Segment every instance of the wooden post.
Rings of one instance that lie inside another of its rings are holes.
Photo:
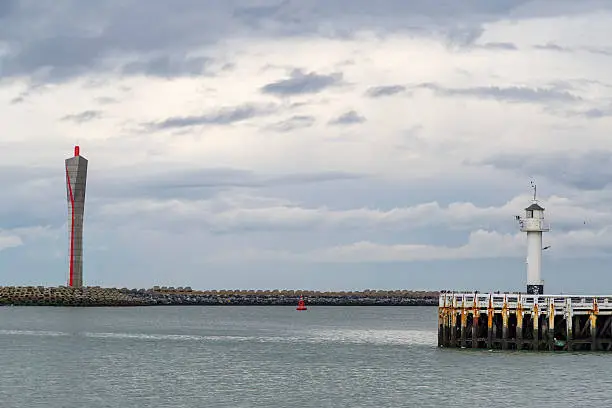
[[[477,294],[474,294],[474,299],[472,315],[472,331],[471,348],[478,348],[478,338],[480,311],[478,307]]]
[[[566,313],[565,317],[566,321],[566,350],[573,351],[573,315],[572,311],[571,298],[566,298]]]
[[[452,345],[451,340],[451,311],[449,307],[447,307],[445,313],[446,313],[445,318],[445,334],[444,336],[445,346],[449,347]]]
[[[438,347],[444,346],[443,345],[443,338],[444,328],[443,330],[444,324],[444,308],[439,306],[438,311]]]
[[[456,337],[457,327],[457,320],[456,303],[456,299],[454,294],[453,297],[451,308],[451,343],[452,347],[456,347],[457,345]]]
[[[591,345],[591,351],[596,351],[597,349],[597,339],[596,335],[597,331],[597,316],[594,312],[590,312],[589,316],[590,322]]]
[[[533,330],[533,334],[532,349],[536,351],[539,350],[539,313],[537,301],[537,296],[534,300],[533,311],[532,310]]]
[[[521,307],[520,303],[516,313],[516,322],[517,320],[516,329],[516,346],[517,350],[522,350],[523,346],[523,316],[522,305]]]
[[[464,299],[463,301],[462,299],[461,310],[461,347],[464,348],[466,347],[467,327],[467,316]]]
[[[489,305],[487,311],[487,347],[488,349],[492,349],[493,345],[493,326],[494,308],[493,310],[491,295],[490,296],[489,301]]]
[[[598,306],[595,298],[593,301],[593,309],[589,315],[590,321],[591,344],[591,351],[597,351],[599,347],[598,348],[597,329],[597,324]]]
[[[561,349],[565,351],[586,350],[612,352],[612,296],[593,298],[592,306],[582,297],[576,300],[568,295],[504,295],[491,293],[479,300],[475,293],[452,294],[448,293],[445,298],[440,298],[438,305],[438,347],[464,348],[513,349],[515,343],[517,350],[553,351]],[[471,296],[475,296],[473,304],[466,300]],[[544,309],[539,307],[541,298]],[[514,324],[516,320],[516,334],[514,334]]]
[[[548,333],[547,337],[548,343],[548,347],[549,351],[554,351],[555,343],[554,327],[555,323],[555,313],[554,298],[549,298],[548,301]]]
[[[516,317],[516,350],[522,350],[523,346],[523,319],[524,315],[522,301],[520,293],[517,300]]]
[[[505,350],[508,348],[508,309],[507,300],[505,296],[504,297],[504,302],[502,308],[502,349]]]

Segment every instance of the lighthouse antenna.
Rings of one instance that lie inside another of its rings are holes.
[[[536,201],[537,187],[537,186],[533,180],[531,180],[531,186],[533,189],[533,199],[534,203]]]

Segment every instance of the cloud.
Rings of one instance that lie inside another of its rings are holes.
[[[481,48],[491,50],[505,50],[514,51],[518,50],[517,46],[515,44],[507,42],[489,42],[482,45]]]
[[[610,117],[612,116],[612,107],[607,109],[603,109],[595,108],[587,110],[581,113],[584,116],[590,119],[596,119]]]
[[[153,54],[162,54],[161,59],[143,64],[139,67],[157,72],[163,68],[164,55],[170,55],[216,42],[232,29],[227,17],[227,7],[206,7],[206,13],[201,13],[201,5],[189,0],[183,0],[181,7],[170,6],[159,1],[153,1],[144,9],[134,4],[127,4],[120,8],[100,5],[86,6],[71,0],[64,0],[56,4],[43,6],[32,2],[22,2],[19,7],[10,14],[11,20],[3,29],[4,38],[12,51],[6,59],[3,74],[10,77],[20,77],[27,76],[40,82],[60,82],[95,73],[111,72],[135,55],[143,57]],[[185,62],[175,63],[190,75],[198,61],[187,58]],[[40,30],[34,33],[27,28],[36,23]]]
[[[472,26],[462,27],[451,27],[447,30],[446,34],[447,40],[447,46],[452,47],[459,47],[457,48],[467,47],[472,45],[482,36],[484,32],[484,28],[480,26],[476,26]]]
[[[293,252],[269,250],[248,250],[242,255],[250,261],[297,261],[311,263],[370,263],[403,262],[442,260],[455,260],[515,257],[521,255],[523,237],[516,234],[500,234],[496,232],[478,230],[470,233],[467,244],[454,247],[417,244],[397,244],[389,245],[376,243],[368,241],[360,241],[346,245],[342,245],[302,252]],[[214,257],[212,261],[223,262],[231,261],[230,255],[221,253]]]
[[[497,154],[480,163],[500,169],[513,171],[528,176],[543,176],[549,180],[583,190],[599,190],[609,185],[612,179],[612,152],[604,150],[593,150],[584,152],[539,152],[532,154]]]
[[[365,122],[366,118],[360,115],[355,111],[351,110],[330,121],[329,124],[334,125],[346,125],[357,124]]]
[[[96,99],[95,97],[95,102],[100,103],[98,104],[104,105],[113,104],[119,102],[116,98],[108,97],[97,97]]]
[[[351,173],[340,171],[323,171],[325,172],[309,173],[299,173],[280,175],[281,176],[267,177],[264,182],[267,185],[293,184],[312,183],[317,183],[330,181],[355,180],[362,180],[367,178],[367,175],[363,174]]]
[[[318,93],[326,89],[337,85],[342,81],[343,75],[340,73],[334,73],[327,75],[318,74],[314,72],[306,73],[300,70],[293,70],[289,78],[270,83],[262,87],[261,90],[264,93],[276,95],[289,95],[312,94]]]
[[[529,204],[529,196],[519,196],[499,207],[478,207],[468,202],[454,202],[444,206],[436,202],[421,203],[410,207],[399,207],[388,210],[369,208],[356,208],[344,210],[337,210],[326,207],[306,207],[281,197],[265,197],[228,191],[216,194],[208,199],[179,200],[175,198],[123,200],[106,204],[101,210],[105,215],[117,219],[113,222],[125,223],[140,216],[160,222],[160,226],[172,224],[185,228],[204,228],[213,232],[236,233],[247,231],[311,230],[316,229],[334,230],[339,229],[371,231],[376,230],[400,231],[433,228],[447,228],[459,231],[467,231],[495,227],[501,231],[517,230],[513,217]],[[555,220],[555,228],[561,231],[583,228],[585,220],[598,226],[612,224],[612,212],[593,209],[587,210],[571,203],[566,198],[553,196],[548,198]],[[268,183],[286,184],[305,182],[305,175],[296,175],[289,178],[271,179]],[[313,181],[320,182],[354,175],[318,175]]]
[[[386,86],[379,86],[370,88],[366,91],[366,95],[373,98],[385,96],[390,96],[405,92],[406,91],[406,87],[402,85],[390,85]]]
[[[66,121],[71,121],[77,123],[84,123],[102,117],[102,111],[87,110],[77,114],[73,114],[64,116],[61,120]]]
[[[17,8],[18,4],[17,0],[6,0],[1,3],[0,4],[0,18],[3,18],[10,15],[13,11]]]
[[[190,57],[171,58],[168,56],[162,56],[142,61],[130,62],[123,67],[122,72],[128,75],[140,74],[145,75],[163,78],[169,78],[185,76],[195,76],[202,75],[207,66],[213,60],[205,57],[198,57],[188,58]]]
[[[146,7],[129,0],[122,5],[65,0],[47,3],[25,0],[9,9],[4,1],[0,26],[0,113],[3,118],[0,183],[7,200],[0,201],[0,224],[6,235],[19,237],[24,244],[3,251],[3,268],[20,272],[6,277],[6,282],[61,284],[66,267],[67,209],[63,162],[77,139],[90,163],[86,215],[86,279],[87,283],[149,286],[154,282],[196,287],[347,286],[432,287],[478,282],[496,289],[523,287],[525,241],[513,218],[529,203],[528,180],[534,176],[553,230],[544,239],[554,250],[546,252],[544,265],[555,273],[546,281],[568,286],[576,269],[593,274],[579,283],[583,289],[612,282],[605,260],[609,258],[612,192],[607,156],[612,149],[609,131],[612,75],[607,66],[612,24],[610,2],[558,0],[553,8],[540,1],[452,2],[443,7],[433,1],[258,1],[212,2],[151,0]],[[537,45],[555,44],[572,52],[537,49]],[[570,258],[553,265],[559,251]],[[84,133],[82,120],[104,117],[89,123]],[[228,254],[213,266],[211,259]]]
[[[256,117],[269,115],[276,110],[276,106],[270,104],[266,105],[244,104],[244,105],[233,107],[226,107],[218,109],[217,111],[206,114],[189,116],[173,117],[168,118],[160,122],[156,122],[145,124],[150,128],[158,130],[163,130],[189,127],[207,125],[230,125],[239,122],[245,121]]]
[[[594,0],[577,3],[566,0],[559,0],[553,7],[527,0],[515,1],[475,2],[440,6],[435,3],[420,1],[406,3],[399,0],[387,0],[378,5],[364,0],[356,1],[340,0],[333,4],[319,0],[302,4],[284,1],[273,4],[254,4],[249,1],[232,2],[204,6],[194,0],[181,0],[179,6],[167,4],[159,0],[149,2],[146,10],[135,3],[127,3],[120,8],[107,5],[84,5],[75,0],[63,0],[56,3],[42,6],[33,1],[4,1],[1,12],[7,22],[3,24],[1,34],[11,50],[5,62],[4,75],[53,82],[64,81],[98,72],[112,72],[133,56],[147,57],[152,54],[167,55],[215,45],[227,39],[243,38],[266,39],[277,37],[301,37],[326,34],[332,37],[349,37],[357,31],[373,31],[381,33],[409,32],[426,37],[439,37],[441,32],[450,44],[467,45],[483,35],[483,26],[509,18],[522,21],[535,17],[578,16],[598,10],[611,10],[605,2]],[[192,75],[195,68],[188,62],[178,63],[180,70],[170,69],[171,73]],[[31,31],[32,24],[40,28],[36,31]],[[141,67],[147,71],[146,61]],[[161,69],[167,75],[169,70]]]
[[[268,129],[280,132],[287,132],[298,129],[307,128],[313,126],[316,120],[313,116],[301,115],[295,115],[290,118],[282,121],[277,122],[267,127]]]
[[[249,262],[282,261],[305,262],[311,264],[342,264],[416,262],[421,261],[458,261],[474,259],[490,259],[519,258],[525,255],[525,235],[520,233],[504,234],[493,231],[477,230],[470,233],[466,243],[455,246],[412,244],[382,244],[369,241],[359,241],[350,244],[299,252],[293,252],[278,250],[245,250],[242,255],[242,259]],[[560,234],[551,238],[556,257],[565,259],[575,257],[581,258],[604,257],[612,247],[612,228],[605,228],[597,231],[585,231]],[[233,262],[235,258],[229,253],[217,253],[210,261],[222,263]]]
[[[548,44],[539,45],[535,45],[534,47],[535,49],[544,50],[548,50],[562,52],[571,52],[573,51],[569,48],[561,46],[553,43],[546,43]]]
[[[4,231],[0,230],[0,251],[8,249],[17,247],[23,245],[22,239],[18,236],[13,234],[9,231]],[[1,13],[1,7],[0,10]]]
[[[534,48],[539,50],[552,51],[563,53],[588,52],[586,53],[597,54],[607,56],[612,56],[612,48],[606,47],[606,48],[587,46],[571,46],[573,47],[563,46],[550,42],[548,43],[535,45]]]
[[[449,88],[431,83],[426,83],[418,86],[418,87],[432,90],[441,95],[446,96],[454,96],[452,97],[463,96],[489,98],[505,102],[536,103],[565,102],[573,102],[581,98],[567,91],[562,91],[552,88],[546,88],[518,86],[501,87],[497,86],[483,86],[467,88]]]
[[[166,169],[162,172],[153,172],[149,174],[133,175],[126,182],[123,172],[117,172],[97,181],[98,185],[98,191],[111,202],[117,199],[127,201],[135,199],[160,200],[170,199],[187,200],[197,200],[212,199],[219,194],[237,189],[258,189],[292,187],[305,188],[312,185],[346,181],[357,181],[367,179],[369,175],[339,171],[325,171],[309,173],[262,174],[246,170],[226,168],[203,168],[199,169],[179,170]]]

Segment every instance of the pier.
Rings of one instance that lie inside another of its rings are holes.
[[[439,295],[438,320],[438,347],[511,350],[556,351],[612,351],[612,296],[554,295],[476,293],[443,293]]]

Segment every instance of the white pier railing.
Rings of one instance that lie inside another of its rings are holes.
[[[602,313],[612,313],[612,295],[608,296],[596,295],[532,295],[520,293],[481,293],[477,292],[469,293],[456,293],[448,292],[446,293],[441,293],[439,299],[439,307],[459,308],[496,309],[501,309],[505,307],[511,310],[519,308],[525,310],[531,310],[536,304],[542,313],[551,305],[555,310],[555,314],[560,314],[569,309],[576,312],[592,310],[595,308]]]

